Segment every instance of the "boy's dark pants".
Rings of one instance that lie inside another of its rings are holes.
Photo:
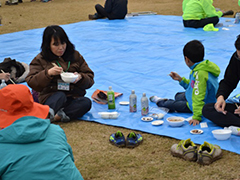
[[[157,106],[159,107],[163,107],[168,108],[170,112],[177,112],[192,113],[190,109],[189,109],[187,105],[187,101],[185,96],[185,92],[178,92],[175,96],[175,100],[170,99],[166,100],[162,100],[158,102],[157,101]]]

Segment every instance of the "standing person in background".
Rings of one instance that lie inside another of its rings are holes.
[[[89,19],[95,20],[94,19],[106,18],[106,16],[109,20],[120,19],[124,19],[126,15],[128,10],[127,9],[128,0],[107,0],[105,1],[105,5],[103,8],[100,4],[96,4],[95,7],[95,8],[97,12],[93,15],[90,14],[89,17]]]
[[[43,35],[42,43],[41,48],[42,51],[34,58],[30,64],[30,71],[26,78],[26,81],[31,88],[39,93],[38,99],[41,104],[48,105],[54,110],[55,114],[53,121],[58,121],[67,122],[73,119],[80,118],[91,109],[91,100],[83,95],[87,94],[86,93],[86,89],[90,88],[94,83],[94,74],[84,59],[78,51],[76,51],[74,45],[70,41],[66,33],[61,27],[56,25],[52,25],[45,28]],[[62,81],[60,75],[63,71],[66,72],[71,72],[78,76],[76,80],[72,83],[66,83]]]
[[[232,92],[237,86],[240,80],[240,35],[238,35],[235,44],[236,51],[233,54],[227,67],[225,71],[224,78],[220,81],[218,90],[216,95],[217,101],[214,105],[214,103],[208,104],[205,105],[202,112],[204,117],[208,118],[210,120],[216,124],[223,127],[227,126],[231,126],[231,125],[240,127],[240,103],[226,103],[225,101]]]
[[[183,19],[183,23],[184,27],[201,28],[203,28],[205,25],[210,24],[212,23],[214,26],[219,22],[219,18],[226,15],[232,15],[235,13],[231,10],[225,12],[221,11],[216,11],[215,7],[213,5],[213,0],[183,0],[182,7],[183,13],[182,17]]]

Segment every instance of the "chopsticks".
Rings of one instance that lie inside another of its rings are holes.
[[[9,80],[14,84],[16,83],[10,78]],[[2,73],[6,73],[2,70],[1,71]]]
[[[52,63],[53,66],[57,66],[57,64],[56,63]]]
[[[235,104],[238,109],[239,107],[237,103],[236,102]]]
[[[57,67],[59,66],[55,63],[52,63],[53,66],[57,66]],[[62,69],[62,74],[64,72]]]

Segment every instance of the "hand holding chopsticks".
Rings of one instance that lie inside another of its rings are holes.
[[[9,77],[9,80],[14,84],[16,83]],[[2,69],[1,72],[6,74]]]

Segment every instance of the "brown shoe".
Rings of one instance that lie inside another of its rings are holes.
[[[97,15],[95,14],[93,15],[89,14],[89,16],[88,16],[90,20],[93,20],[98,19]]]

